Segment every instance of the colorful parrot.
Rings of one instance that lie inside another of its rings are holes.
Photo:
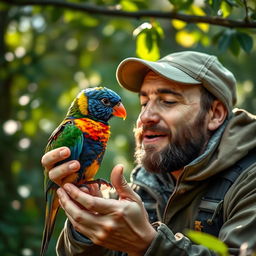
[[[126,115],[126,111],[121,101],[120,96],[113,91],[104,87],[97,87],[95,88],[88,88],[81,91],[72,103],[65,118],[62,122],[52,134],[48,141],[45,152],[62,146],[66,146],[70,148],[71,154],[69,158],[57,164],[72,160],[78,160],[81,166],[79,171],[67,177],[62,181],[62,185],[68,182],[80,186],[87,183],[93,182],[93,179],[98,170],[103,157],[108,139],[110,135],[110,128],[108,123],[109,119],[113,116],[121,117],[125,119]],[[45,180],[44,184],[46,197],[46,202],[45,223],[42,241],[40,256],[43,256],[46,252],[53,230],[56,217],[59,207],[58,197],[56,192],[59,186],[50,180],[45,170]]]

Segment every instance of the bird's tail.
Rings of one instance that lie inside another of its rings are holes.
[[[49,190],[47,193],[45,216],[45,221],[43,234],[41,247],[40,256],[44,256],[47,250],[51,236],[53,232],[55,222],[57,213],[59,208],[59,203],[58,198],[56,194],[56,190],[54,189],[49,189]]]

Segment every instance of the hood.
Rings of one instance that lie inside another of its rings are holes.
[[[231,166],[236,162],[243,157],[252,149],[256,147],[256,116],[251,114],[245,110],[239,109],[234,109],[232,117],[223,128],[216,132],[216,133],[210,141],[205,153],[190,164],[185,167],[182,179],[188,181],[197,181],[204,180],[226,169]],[[224,129],[223,132],[220,130]]]

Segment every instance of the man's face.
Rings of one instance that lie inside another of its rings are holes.
[[[136,151],[135,155],[138,163],[142,163],[148,171],[157,172],[169,172],[178,170],[188,164],[200,154],[204,148],[209,138],[209,136],[205,122],[205,114],[201,112],[200,99],[200,85],[189,85],[172,82],[150,71],[145,77],[139,96],[141,105],[141,111],[137,121],[137,126],[135,130],[136,147]]]

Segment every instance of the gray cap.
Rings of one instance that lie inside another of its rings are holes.
[[[117,79],[120,85],[129,90],[135,92],[139,92],[144,78],[147,72],[151,70],[169,80],[189,84],[201,84],[226,106],[230,116],[233,108],[237,101],[236,90],[236,81],[234,75],[219,62],[216,56],[210,55],[203,53],[192,51],[183,51],[170,54],[155,62],[145,60],[137,58],[128,58],[122,61],[117,68]]]

